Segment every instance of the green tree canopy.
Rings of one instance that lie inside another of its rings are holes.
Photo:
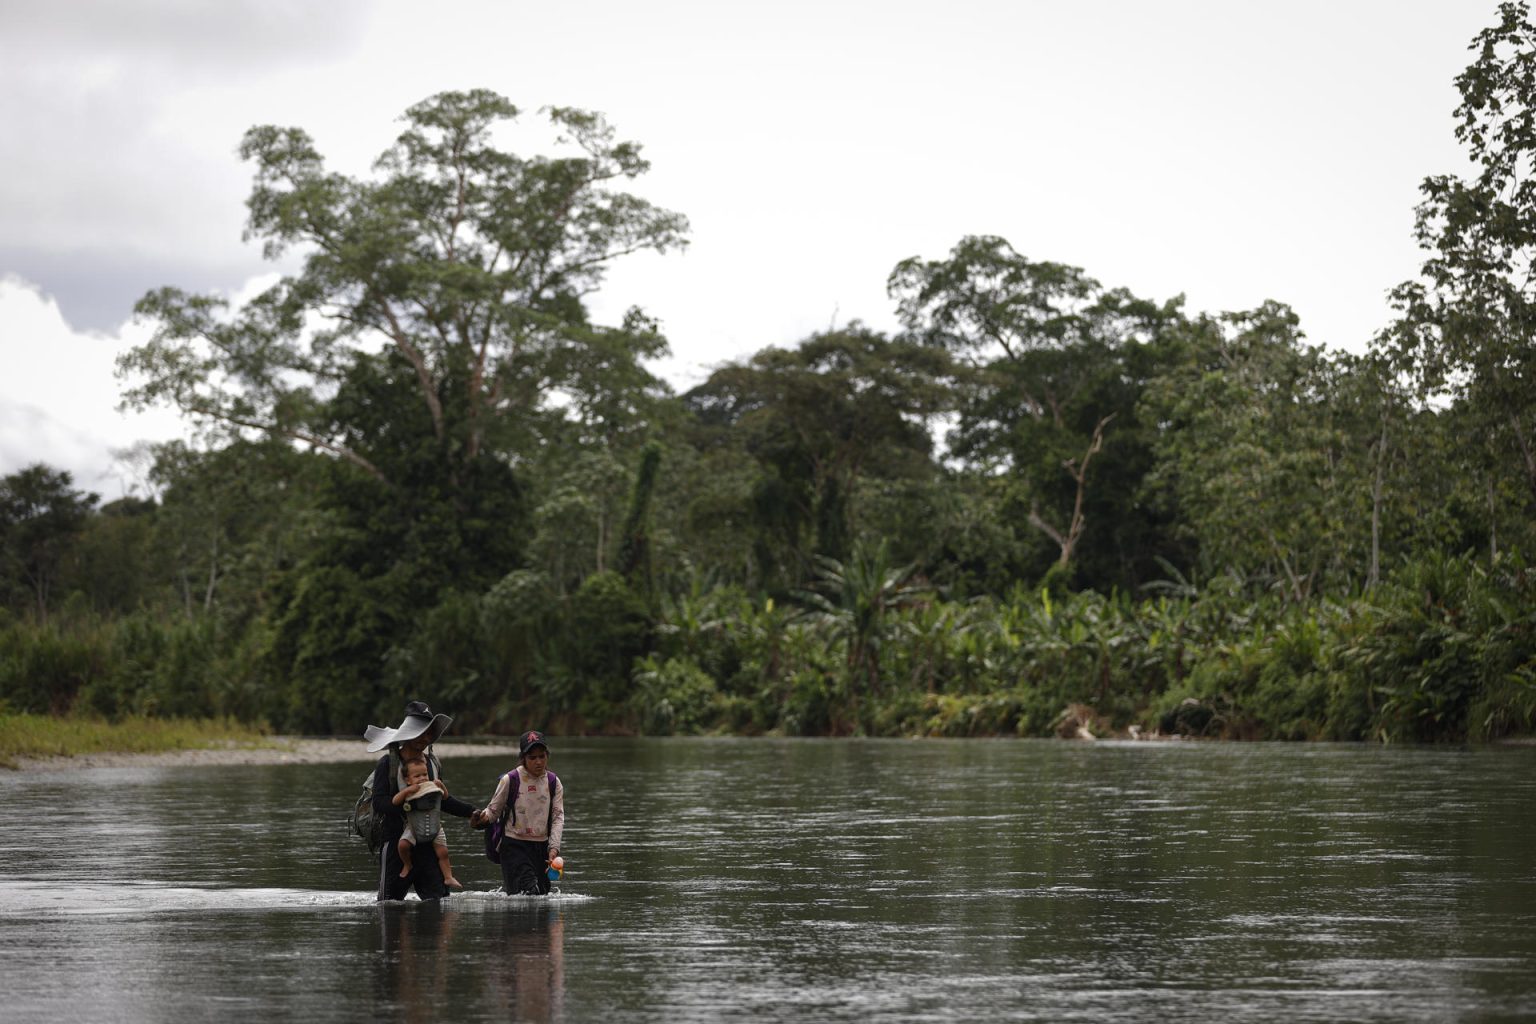
[[[1150,490],[1167,489],[1175,498],[1182,527],[1197,537],[1202,555],[1213,567],[1280,578],[1294,599],[1306,597],[1339,549],[1341,487],[1334,470],[1340,442],[1331,418],[1326,363],[1320,351],[1305,344],[1295,313],[1283,304],[1270,302],[1252,311],[1203,319],[1190,326],[1192,359],[1153,382],[1145,395],[1144,414],[1162,424],[1157,443],[1158,466],[1148,482]]]
[[[1425,178],[1416,220],[1417,239],[1428,254],[1420,279],[1402,284],[1392,294],[1399,317],[1379,341],[1418,375],[1418,391],[1426,397],[1446,396],[1463,404],[1470,432],[1485,443],[1490,501],[1496,505],[1512,485],[1520,494],[1518,519],[1528,525],[1536,516],[1536,274],[1536,180],[1531,176],[1536,155],[1536,34],[1526,2],[1500,3],[1498,22],[1478,35],[1470,47],[1475,60],[1455,81],[1461,95],[1456,133],[1474,167],[1467,176],[1444,174]]]
[[[637,144],[618,140],[600,115],[567,107],[544,110],[561,156],[521,156],[496,147],[495,130],[521,112],[492,91],[442,93],[406,111],[406,129],[376,163],[374,178],[358,179],[326,170],[315,144],[302,129],[255,126],[245,136],[240,153],[256,166],[247,231],[273,259],[292,247],[302,255],[302,268],[232,315],[223,299],[165,287],[143,297],[136,311],[157,325],[153,338],[120,359],[120,374],[134,381],[125,399],[136,408],[166,401],[215,429],[268,431],[330,451],[381,479],[393,479],[395,468],[373,434],[351,419],[338,417],[328,401],[356,375],[360,362],[390,354],[375,370],[401,377],[442,460],[471,462],[489,445],[506,449],[559,392],[578,410],[598,410],[624,392],[656,383],[638,362],[665,349],[655,325],[635,310],[618,327],[592,325],[584,304],[614,259],[643,250],[663,251],[683,245],[686,220],[617,187],[648,170]]]
[[[950,361],[944,352],[907,341],[894,341],[856,323],[847,328],[810,337],[793,349],[765,349],[744,363],[723,367],[684,397],[703,430],[730,434],[762,468],[753,499],[759,560],[766,575],[787,567],[792,585],[811,569],[805,550],[837,559],[848,555],[857,526],[857,491],[865,478],[893,479],[919,477],[933,471],[931,421],[948,407]]]
[[[67,554],[86,522],[99,496],[72,489],[72,474],[36,463],[0,479],[0,583],[25,592],[39,620],[47,620],[51,593]],[[4,595],[14,601],[17,594]]]
[[[1145,354],[1170,326],[1182,321],[1181,298],[1161,305],[1102,285],[1077,267],[1029,260],[1000,237],[964,237],[943,260],[908,259],[896,266],[887,283],[909,337],[954,354],[971,369],[958,377],[958,419],[951,437],[951,453],[975,471],[1008,478],[1016,515],[1054,545],[1057,564],[1065,570],[1079,555],[1096,511],[1104,510],[1098,542],[1105,549],[1117,544],[1105,529],[1137,488],[1148,465],[1134,418],[1139,389],[1153,370]],[[1114,467],[1096,486],[1090,482],[1108,462]]]

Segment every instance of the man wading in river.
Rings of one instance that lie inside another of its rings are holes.
[[[402,807],[394,805],[394,795],[406,784],[401,771],[404,761],[425,759],[431,780],[441,779],[441,766],[430,748],[453,720],[447,715],[433,714],[425,702],[413,701],[406,705],[404,719],[398,728],[387,729],[369,725],[364,735],[370,752],[388,749],[375,768],[372,786],[373,813],[384,823],[384,841],[380,856],[381,861],[378,900],[400,900],[413,886],[421,899],[435,899],[449,895],[437,858],[430,856],[414,857],[411,871],[404,877],[400,876],[403,865],[396,848],[407,821]],[[440,805],[441,812],[467,818],[476,811],[473,806],[455,797],[442,795]]]

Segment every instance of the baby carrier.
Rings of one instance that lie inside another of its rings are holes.
[[[347,820],[348,832],[362,839],[368,847],[370,856],[376,857],[385,841],[386,828],[384,818],[376,813],[373,806],[373,786],[375,769],[370,769],[364,780],[361,791]],[[398,781],[400,765],[398,754],[392,747],[388,752],[389,761],[386,777]],[[435,780],[441,778],[441,766],[434,754],[428,752],[429,777]],[[432,794],[434,802],[440,813],[440,794]],[[417,832],[413,823],[412,832],[422,842],[422,833]],[[423,841],[430,841],[436,833],[435,829]],[[394,792],[399,789],[396,781]],[[419,802],[413,801],[406,806]]]

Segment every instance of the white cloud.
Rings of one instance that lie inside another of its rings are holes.
[[[9,45],[0,44],[14,55],[49,61],[154,61],[169,74],[260,72],[350,50],[355,43],[357,22],[366,14],[366,0],[331,0],[321,5],[308,0],[269,0],[212,4],[199,0],[70,0],[66,3],[43,4],[22,0],[0,0]]]
[[[75,333],[64,320],[55,302],[28,283],[10,275],[0,279],[0,364],[6,368],[0,383],[0,475],[9,474],[37,461],[72,472],[76,487],[96,492],[107,501],[127,493],[135,483],[128,467],[117,465],[113,453],[144,440],[166,440],[183,435],[181,420],[169,412],[118,413],[118,391],[113,371],[117,354],[148,338],[144,326],[124,325],[115,335]]]
[[[0,36],[0,94],[8,97],[0,123],[0,219],[0,270],[47,282],[73,322],[99,328],[109,325],[67,268],[116,281],[132,276],[136,264],[182,272],[204,284],[211,269],[226,287],[258,270],[261,254],[241,241],[249,174],[235,154],[244,129],[263,118],[272,78],[299,68],[331,67],[356,49],[363,0],[264,0],[260,3],[204,3],[199,0],[77,0],[56,4],[0,2],[5,30]],[[114,291],[112,302],[124,316],[131,301],[157,282],[138,276],[128,296]]]

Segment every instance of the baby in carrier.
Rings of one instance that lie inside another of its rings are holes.
[[[450,864],[445,833],[441,826],[441,799],[448,793],[441,780],[430,780],[426,760],[422,758],[401,763],[401,788],[394,797],[394,803],[402,808],[406,820],[405,827],[396,848],[403,866],[399,876],[404,879],[411,874],[413,862],[413,846],[429,842],[434,849],[445,885],[453,889],[462,889],[462,884],[454,877]]]

